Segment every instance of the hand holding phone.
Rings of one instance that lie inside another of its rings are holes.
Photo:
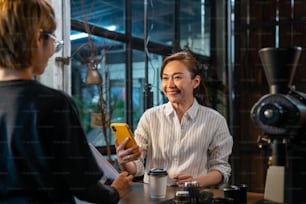
[[[133,134],[128,125],[129,124],[123,123],[111,123],[110,128],[111,126],[112,131],[116,138],[119,144],[120,144],[127,138],[129,138],[129,140],[127,144],[125,145],[125,149],[127,149],[131,147],[136,146],[137,144],[134,138]],[[137,153],[138,151],[137,149],[133,151],[133,153]]]

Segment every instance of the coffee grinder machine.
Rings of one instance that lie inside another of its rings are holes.
[[[264,199],[278,203],[300,203],[306,199],[306,115],[306,94],[296,90],[292,84],[298,62],[302,51],[301,47],[286,48],[263,48],[259,50],[259,54],[270,89],[270,93],[262,97],[254,105],[251,110],[251,117],[254,122],[263,132],[267,140],[267,144],[271,151],[272,162],[267,171],[264,196]]]

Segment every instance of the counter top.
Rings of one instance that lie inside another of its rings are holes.
[[[119,204],[157,204],[167,200],[173,199],[176,191],[181,190],[181,188],[168,186],[167,189],[166,197],[162,199],[154,199],[150,198],[149,186],[148,184],[138,183],[133,183],[132,188],[132,190],[123,198],[119,201]],[[259,193],[255,193],[249,192],[247,194],[247,203],[250,204],[255,203],[263,199],[263,194]],[[214,197],[223,197],[223,191],[218,189],[211,189],[211,191],[214,195]]]

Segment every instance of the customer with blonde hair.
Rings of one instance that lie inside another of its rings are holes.
[[[60,91],[45,86],[33,79],[35,75],[41,75],[45,70],[49,58],[60,49],[62,43],[56,40],[54,33],[56,26],[54,10],[48,0],[0,0],[0,130],[0,203],[75,203],[74,196],[82,200],[98,203],[117,203],[130,189],[132,178],[127,172],[123,172],[109,186],[102,183],[105,179],[96,162],[89,148],[84,131],[81,125],[77,108],[71,97]]]

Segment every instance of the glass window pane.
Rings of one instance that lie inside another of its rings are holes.
[[[112,122],[124,122],[125,116],[125,78],[125,47],[123,43],[95,36],[90,36],[90,40],[88,42],[88,38],[82,38],[71,41],[72,55],[71,65],[72,71],[72,94],[79,107],[83,125],[87,134],[89,142],[90,142],[98,146],[105,145],[102,132],[101,123],[100,124],[101,118],[92,118],[92,112],[101,112],[101,107],[105,108],[104,109],[106,120],[110,117]],[[88,84],[88,78],[91,68],[90,60],[93,56],[97,59],[96,68],[102,80],[101,83],[93,84]],[[107,128],[107,134],[112,145],[114,141],[109,128]],[[92,41],[94,45],[92,48],[88,43]],[[73,35],[79,32],[72,31]]]
[[[109,30],[118,32],[123,33],[125,32],[125,0],[102,0],[104,1],[96,0],[71,0],[71,18],[74,19],[85,22],[102,27]]]
[[[163,98],[161,93],[160,84],[160,78],[159,74],[162,61],[163,57],[159,55],[153,54],[149,54],[148,59],[148,66],[147,64],[148,71],[148,75],[146,80],[145,71],[145,67],[146,67],[145,63],[144,52],[135,50],[133,52],[133,125],[135,129],[141,116],[145,109],[144,98],[146,81],[151,86],[150,91],[152,95],[150,103],[154,106],[158,105],[163,103]]]
[[[159,70],[162,62],[163,56],[151,53],[148,53],[148,62],[146,67],[145,59],[145,55],[143,51],[133,50],[132,69],[132,99],[126,99],[126,87],[126,43],[115,40],[126,40],[125,36],[120,34],[121,38],[114,40],[97,36],[91,35],[91,31],[84,33],[75,30],[71,30],[71,37],[72,93],[80,109],[82,121],[88,136],[89,141],[99,146],[105,145],[101,129],[92,127],[91,112],[99,106],[101,86],[86,84],[86,77],[89,72],[89,59],[93,56],[97,56],[100,60],[96,68],[101,75],[103,92],[103,96],[106,102],[107,113],[111,113],[111,122],[125,122],[127,115],[132,113],[126,112],[127,102],[132,102],[133,112],[132,112],[133,125],[132,130],[135,129],[141,116],[145,109],[144,100],[146,85],[150,85],[151,102],[152,106],[156,106],[166,102],[167,99],[163,96],[160,86]],[[175,16],[175,1],[165,0],[144,1],[142,0],[132,0],[132,5],[130,5],[132,10],[132,37],[144,39],[144,22],[147,21],[147,40],[167,45],[172,45],[175,35],[174,30]],[[179,15],[177,18],[180,24],[180,44],[181,48],[188,47],[195,52],[201,55],[210,56],[211,9],[210,0],[180,0],[179,5]],[[125,33],[125,0],[71,0],[71,17],[80,21],[87,22],[112,31]],[[143,44],[136,40],[132,45],[132,49],[139,49],[143,48]],[[114,144],[114,138],[107,127],[109,140]],[[145,8],[147,12],[147,16],[145,16]],[[110,39],[114,35],[109,35]],[[163,46],[159,46],[161,51]]]
[[[186,0],[180,0],[180,29],[181,41],[180,43],[182,48],[187,47],[196,53],[207,56],[210,56],[211,20],[211,7],[210,0],[192,0],[194,1]]]
[[[148,0],[146,7],[144,1],[145,0],[133,0],[132,7],[132,35],[136,37],[144,38],[144,22],[147,22],[146,27],[147,25],[147,35],[149,40],[152,41],[161,43],[171,45],[174,38],[174,28],[173,24],[174,20],[174,11],[173,13],[174,5],[174,1],[156,0],[152,1]],[[147,13],[147,16],[144,14]]]

